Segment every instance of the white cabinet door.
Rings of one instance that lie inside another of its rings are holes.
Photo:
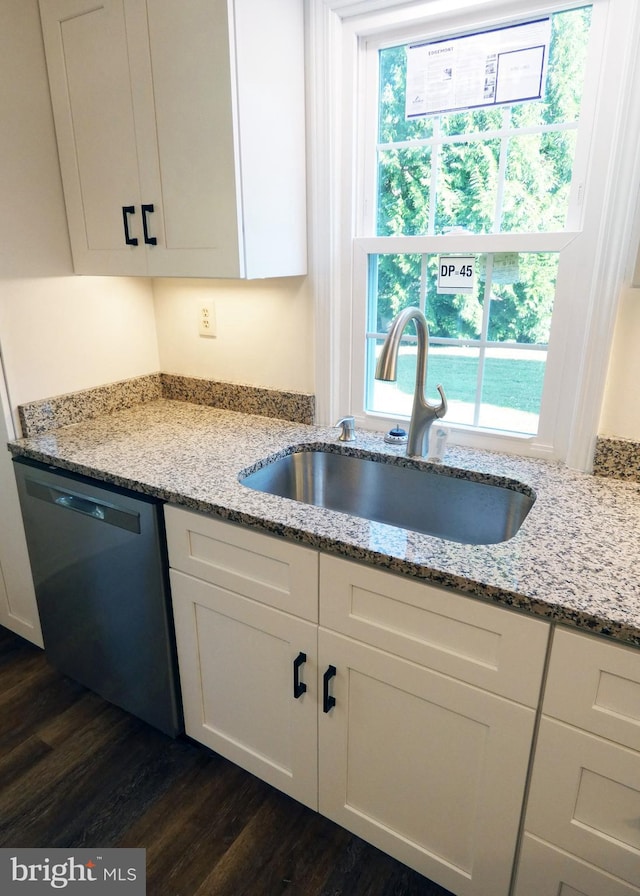
[[[164,210],[164,231],[161,248],[149,250],[150,274],[157,276],[206,276],[236,278],[274,277],[306,274],[306,252],[303,3],[297,0],[156,0],[148,5],[148,23],[153,79],[154,114],[143,133],[156,136],[163,195],[145,201],[161,203]]]
[[[40,0],[41,17],[74,263],[76,273],[240,278],[296,275],[306,273],[303,18],[300,0],[152,0]]]
[[[460,896],[504,896],[508,894],[523,800],[535,715],[535,711],[322,628],[319,632],[319,681],[320,699],[335,700],[335,706],[321,706],[319,722],[319,748],[320,812]]]
[[[25,548],[18,556],[10,553],[11,544],[0,544],[0,625],[16,633],[40,647],[44,647],[34,589]],[[23,538],[21,521],[16,521],[16,534]],[[0,541],[4,537],[4,533],[0,531]],[[15,535],[11,535],[11,541],[16,541]],[[5,549],[9,549],[9,553],[5,556]]]
[[[14,473],[10,454],[5,450],[0,458],[0,624],[41,647],[43,642],[36,599]],[[2,406],[0,409],[0,442],[6,445],[9,438]],[[0,402],[5,403],[0,392]]]
[[[316,659],[317,625],[172,569],[171,584],[186,731],[191,736],[311,808],[317,809],[317,720]]]
[[[634,884],[640,882],[640,753],[543,716],[538,739],[526,817],[527,831],[587,861],[613,875]]]
[[[43,32],[74,266],[77,273],[92,273],[138,275],[148,273],[141,224],[141,198],[136,144],[137,139],[130,59],[135,61],[138,82],[140,70],[150,72],[148,48],[129,48],[124,0],[105,0],[98,4],[90,0],[44,0],[40,5]],[[126,245],[123,220],[126,216],[131,236],[139,245]],[[154,166],[152,159],[143,163],[149,168]]]
[[[523,841],[514,896],[640,896],[640,889],[613,876],[589,863],[532,836],[526,833]]]
[[[149,251],[150,274],[158,276],[189,275],[194,271],[204,277],[208,271],[230,278],[242,276],[242,225],[239,202],[240,168],[236,142],[230,38],[233,21],[229,21],[227,0],[155,0],[147,6],[148,26],[153,79],[151,115],[140,136],[148,141],[148,150],[159,154],[163,193],[147,200],[163,204],[165,228],[160,247]]]

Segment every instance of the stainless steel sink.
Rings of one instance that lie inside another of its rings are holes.
[[[306,448],[278,458],[240,479],[242,484],[255,490],[279,496],[465,544],[491,544],[508,540],[517,533],[534,503],[536,494],[521,483],[497,484],[488,476],[473,474],[476,479],[461,478],[442,468],[436,472],[417,466],[403,466],[393,462]]]

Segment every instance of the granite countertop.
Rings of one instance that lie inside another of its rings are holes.
[[[444,465],[517,480],[536,491],[536,502],[515,538],[495,545],[463,545],[254,491],[240,484],[238,475],[268,457],[286,452],[291,446],[329,444],[336,450],[365,450],[402,458],[405,448],[386,445],[381,434],[360,432],[348,447],[337,441],[337,430],[214,408],[183,401],[160,398],[10,443],[11,452],[149,494],[186,507],[259,528],[326,551],[458,590],[479,598],[515,608],[640,647],[640,484],[573,472],[560,464],[448,446]]]

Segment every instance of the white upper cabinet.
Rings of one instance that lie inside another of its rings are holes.
[[[303,0],[76,0],[39,0],[75,273],[193,277],[248,278],[300,275],[306,273]]]

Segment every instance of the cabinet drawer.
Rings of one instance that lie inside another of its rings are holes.
[[[172,506],[165,506],[165,517],[170,566],[221,587],[314,622],[318,622],[318,556],[316,551],[200,514]]]
[[[516,887],[513,896],[640,896],[640,889],[617,878],[612,876],[588,863],[526,833],[523,841]]]
[[[634,885],[640,880],[640,754],[552,719],[543,717],[536,751],[525,825],[526,830]]]
[[[602,639],[563,630],[556,630],[543,706],[544,713],[625,745],[640,752],[640,650],[620,644],[608,643]]]
[[[322,555],[320,561],[321,624],[327,627],[486,690],[531,706],[537,707],[549,633],[548,624],[453,592],[341,559]]]

